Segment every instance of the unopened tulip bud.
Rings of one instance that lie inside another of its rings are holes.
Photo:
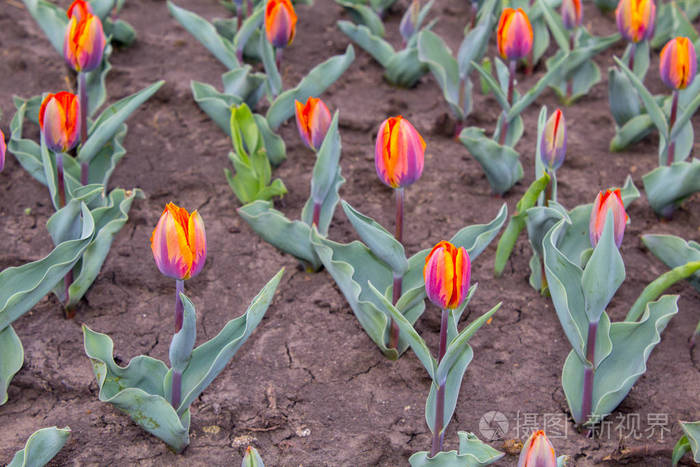
[[[66,63],[79,72],[88,72],[97,68],[101,64],[106,41],[101,21],[97,16],[90,13],[86,8],[80,7],[76,7],[71,11],[72,16],[66,29],[63,52]]]
[[[292,43],[295,34],[295,30],[297,18],[294,8],[290,0],[268,0],[265,12],[265,29],[268,40],[275,48],[283,48]]]
[[[651,38],[654,32],[656,8],[653,0],[620,0],[616,12],[616,20],[618,31],[627,41],[635,43]]]
[[[186,209],[179,207],[170,202],[163,212],[151,237],[151,246],[155,261],[161,273],[168,277],[178,280],[185,280],[196,276],[203,268],[206,258],[206,235],[202,218],[196,210],[190,215]]]
[[[43,101],[40,107],[39,114],[39,122],[47,147],[53,151],[61,153],[66,152],[73,148],[76,144],[80,135],[80,107],[78,97],[71,93],[63,91],[55,94],[48,94]]]
[[[626,213],[619,188],[613,191],[608,189],[605,193],[601,192],[597,195],[592,209],[589,226],[590,243],[594,249],[603,233],[608,211],[612,209],[614,222],[614,237],[616,246],[619,248],[622,242],[625,228],[628,217]]]
[[[469,289],[471,268],[469,255],[463,247],[458,248],[446,241],[441,241],[435,246],[427,257],[423,272],[427,296],[436,305],[443,309],[454,309],[460,306],[466,297]]]
[[[578,27],[582,24],[582,9],[581,0],[562,0],[561,10],[561,14],[564,27],[569,31]]]
[[[660,74],[663,81],[669,88],[677,90],[686,89],[693,81],[697,71],[697,57],[693,43],[687,37],[676,37],[668,42],[661,51],[660,58]]]
[[[533,433],[523,445],[518,462],[517,467],[556,467],[557,465],[555,450],[543,431],[540,430]]]
[[[420,0],[413,0],[411,4],[403,16],[399,26],[399,30],[405,42],[408,42],[415,33],[419,15],[420,13]]]
[[[70,6],[66,12],[69,19],[75,18],[79,22],[89,14],[94,14],[92,7],[87,1],[83,0],[75,0]]]
[[[532,49],[533,43],[533,30],[527,15],[522,9],[505,8],[501,14],[497,30],[497,41],[498,51],[502,58],[512,61],[517,61],[527,56]]]
[[[565,119],[561,110],[557,109],[550,117],[547,121],[541,139],[541,155],[543,164],[550,170],[555,171],[562,165],[566,154],[567,142],[567,132]]]
[[[424,164],[424,153],[426,145],[423,139],[410,122],[402,117],[402,116],[388,118],[382,123],[378,132],[375,148],[375,165],[378,176],[384,183],[393,188],[404,187],[410,185],[419,179],[422,173]]]
[[[295,109],[297,126],[302,140],[306,146],[315,151],[319,149],[325,137],[331,122],[331,115],[327,106],[318,98],[310,97],[305,104],[295,100]]]

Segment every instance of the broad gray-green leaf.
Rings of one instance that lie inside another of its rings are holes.
[[[226,134],[230,136],[230,110],[231,106],[239,105],[243,103],[243,99],[238,96],[219,92],[211,85],[192,80],[191,83],[191,88],[194,100],[199,106]]]
[[[173,370],[182,373],[188,365],[195,344],[196,336],[196,312],[193,304],[184,293],[180,293],[180,299],[183,305],[183,315],[181,330],[174,334],[169,349],[169,359]]]
[[[31,16],[35,19],[57,52],[63,57],[63,50],[65,31],[68,24],[68,19],[65,10],[50,2],[43,0],[22,0]]]
[[[44,172],[40,147],[36,142],[22,137],[23,125],[26,112],[28,111],[29,101],[15,97],[15,103],[17,110],[10,123],[10,139],[7,144],[7,151],[15,156],[22,167],[36,180],[44,185],[48,185]],[[37,96],[40,100],[42,96]]]
[[[676,162],[669,166],[658,167],[642,177],[644,188],[651,206],[656,213],[663,216],[667,216],[686,198],[692,194],[700,191],[700,160],[694,158],[689,162]]]
[[[345,201],[341,201],[342,207],[346,215],[362,240],[376,256],[385,262],[391,268],[395,275],[402,276],[408,268],[408,263],[403,245],[391,234],[378,223],[372,219],[360,213]]]
[[[479,13],[479,21],[475,27],[466,34],[461,44],[457,54],[457,60],[459,72],[459,76],[464,80],[468,76],[471,69],[471,63],[480,61],[485,53],[494,20],[492,13],[496,4],[496,0],[487,0],[483,5]]]
[[[70,436],[71,432],[70,427],[58,428],[56,426],[38,430],[29,437],[24,448],[17,452],[7,467],[41,467],[47,464],[64,447]]]
[[[610,338],[612,342],[612,351],[599,365],[595,373],[593,395],[592,416],[599,420],[610,414],[627,395],[636,381],[646,370],[646,362],[652,350],[660,341],[660,336],[671,318],[678,312],[677,303],[678,296],[664,296],[657,301],[649,303],[645,312],[639,322],[623,322],[613,323],[610,327]],[[581,380],[584,366],[580,359],[572,352],[566,360],[562,375],[564,391],[577,423],[583,423],[580,414],[580,402]]]
[[[505,454],[493,448],[479,439],[474,433],[468,432],[458,431],[459,445],[459,455],[474,458],[464,465],[470,467],[481,467],[489,465],[502,458]]]
[[[265,285],[252,301],[245,313],[227,323],[217,336],[195,348],[191,355],[190,361],[182,375],[182,389],[183,399],[177,413],[181,415],[188,412],[191,404],[209,385],[218,376],[238,350],[245,342],[255,329],[262,319],[270,304],[284,272],[284,267]],[[167,374],[163,382],[163,388],[166,398],[170,399],[170,391],[172,383],[172,368]]]
[[[198,15],[183,8],[177,6],[169,0],[167,6],[172,16],[191,34],[200,42],[220,61],[229,69],[234,69],[240,66],[233,45],[226,39],[218,33],[213,25]]]
[[[244,101],[251,109],[254,109],[264,94],[266,77],[264,73],[253,72],[251,65],[246,65],[224,73],[221,78],[223,83],[223,95],[233,95]]]
[[[411,47],[402,50],[392,56],[385,68],[386,68],[384,75],[387,80],[392,84],[408,88],[415,86],[422,76],[429,72],[429,68],[418,59],[417,47]]]
[[[310,198],[316,204],[322,204],[335,184],[336,176],[339,166],[339,161],[342,149],[341,140],[338,128],[339,111],[336,110],[325,137],[322,144],[317,153],[317,160],[314,166],[311,183]]]
[[[344,7],[354,21],[368,28],[368,29],[373,35],[384,38],[385,30],[382,20],[373,9],[368,6],[361,3],[345,0],[336,0],[336,3]]]
[[[86,81],[88,92],[88,98],[89,116],[92,116],[102,105],[105,101],[107,96],[106,83],[106,76],[112,68],[109,59],[113,50],[112,45],[108,43],[104,48],[102,61],[98,67],[92,71],[88,72],[86,77]]]
[[[443,92],[443,95],[458,120],[464,120],[468,114],[465,105],[466,93],[460,102],[461,85],[459,71],[459,66],[450,49],[440,37],[430,30],[421,30],[417,37],[417,48],[419,60],[427,65]]]
[[[59,282],[80,258],[95,234],[95,225],[92,214],[83,202],[81,210],[83,220],[81,234],[79,238],[61,243],[48,255],[42,259],[17,267],[7,268],[0,273],[0,281],[3,285],[0,289],[0,329],[3,329],[14,321],[31,308]]]
[[[512,148],[508,146],[502,146],[492,139],[485,136],[483,129],[474,127],[463,129],[459,136],[460,141],[466,146],[470,153],[482,167],[493,191],[498,194],[504,194],[523,177],[523,169],[519,159],[519,154]]]
[[[654,98],[635,74],[618,58],[613,57],[617,64],[636,90],[645,106],[648,113],[652,121],[659,131],[659,133],[665,137],[668,135],[668,127],[665,116],[662,109],[659,106]]]
[[[485,69],[476,62],[472,62],[472,67],[474,67],[481,76],[481,79],[485,81],[494,97],[504,111],[509,111],[511,106],[507,98],[507,94],[505,93],[500,85],[492,75],[490,70]],[[497,65],[503,63],[499,60],[496,60]]]
[[[248,49],[248,44],[253,45],[255,38],[255,34],[260,32],[264,19],[265,8],[258,8],[244,20],[239,31],[236,34],[233,40],[233,46],[238,56],[242,56]]]
[[[262,458],[258,452],[254,447],[250,446],[246,450],[244,457],[241,464],[241,467],[264,467],[264,463]]]
[[[309,97],[315,97],[319,96],[342,75],[354,60],[355,54],[352,45],[349,45],[343,55],[334,56],[312,69],[300,82],[297,86],[282,93],[273,101],[267,112],[266,117],[272,129],[275,130],[294,114],[294,101],[306,102]]]
[[[12,326],[7,326],[0,331],[0,407],[8,401],[8,388],[12,377],[22,368],[24,356],[22,344]]]
[[[687,127],[687,124],[700,106],[700,94],[699,94],[683,108],[679,109],[681,110],[680,114],[676,120],[670,134],[670,140],[672,141],[677,138],[683,129]],[[690,127],[692,131],[692,124]]]
[[[258,39],[259,45],[259,50],[266,75],[266,86],[267,92],[271,99],[277,97],[282,90],[282,78],[277,65],[276,55],[276,50],[269,41],[266,34],[260,34]]]
[[[622,127],[632,119],[643,117],[640,114],[641,109],[639,95],[627,76],[615,67],[608,68],[608,86],[609,104],[612,115],[618,126]],[[649,125],[653,124],[649,118]],[[620,149],[626,146],[619,146]]]
[[[671,235],[642,235],[642,241],[647,248],[668,267],[672,269],[682,266],[690,262],[700,261],[700,245],[694,241],[686,241],[679,237]],[[689,278],[689,282],[695,289],[700,291],[700,272]]]
[[[681,458],[685,455],[686,452],[692,451],[692,458],[696,463],[700,462],[700,421],[696,422],[680,422],[684,435],[679,441],[674,448],[672,458],[672,466],[676,467]]]
[[[113,342],[107,335],[95,332],[83,325],[85,351],[91,361],[99,389],[99,400],[109,403],[126,413],[142,428],[165,442],[176,452],[181,452],[189,443],[189,433],[190,415],[188,410],[181,418],[165,397],[163,391],[163,382],[168,369],[162,361],[143,355],[133,358],[126,367],[120,367],[113,361]]]
[[[522,113],[546,88],[556,77],[561,71],[567,63],[570,55],[566,55],[561,58],[548,69],[547,73],[539,79],[535,85],[531,88],[513,104],[507,115],[508,120],[511,121]]]
[[[654,124],[648,114],[644,113],[626,121],[621,128],[617,128],[615,135],[611,141],[610,146],[610,152],[617,152],[624,149],[628,146],[639,141],[648,135],[654,127]]]
[[[89,162],[98,153],[100,149],[112,139],[126,119],[142,104],[152,96],[164,83],[164,81],[159,81],[144,89],[113,104],[103,111],[91,127],[89,131],[89,136],[85,144],[80,147],[78,153],[78,159],[82,162]]]
[[[630,57],[633,52],[634,54],[634,67],[633,72],[641,82],[643,82],[649,67],[650,61],[650,52],[649,41],[645,40],[635,44],[631,43],[628,44],[621,60],[626,64],[630,63]]]
[[[340,30],[350,38],[354,42],[373,57],[382,67],[386,68],[392,58],[395,54],[394,48],[379,35],[375,34],[366,25],[356,25],[348,21],[341,21],[337,23]]]

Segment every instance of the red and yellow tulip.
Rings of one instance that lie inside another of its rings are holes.
[[[163,212],[151,237],[151,246],[155,261],[161,273],[168,277],[180,280],[185,280],[196,276],[203,268],[206,258],[206,239],[205,230],[202,218],[196,210],[190,215],[186,209],[177,206],[170,202]]]
[[[90,7],[73,4],[69,10],[70,21],[66,29],[63,52],[66,63],[79,72],[89,72],[98,67],[101,63],[106,41],[101,21],[98,17],[90,13]]]
[[[75,17],[78,22],[79,22],[85,17],[89,14],[94,14],[93,10],[91,6],[87,1],[83,0],[75,0],[70,6],[66,12],[69,19]]]
[[[0,173],[4,168],[5,161],[6,147],[4,133],[0,130]]]
[[[616,12],[616,19],[617,27],[621,35],[628,41],[635,43],[651,38],[654,32],[656,9],[654,0],[620,0]]]
[[[626,223],[628,219],[621,196],[621,190],[617,189],[613,191],[608,189],[605,193],[599,192],[594,202],[591,214],[589,226],[589,234],[592,247],[595,248],[603,233],[608,211],[612,209],[614,222],[614,237],[616,245],[619,249],[623,239]]]
[[[268,0],[265,11],[265,29],[268,40],[275,48],[282,48],[292,43],[295,34],[295,30],[297,18],[294,8],[290,0]]]
[[[309,97],[305,104],[295,100],[295,105],[296,121],[300,136],[305,145],[315,151],[319,149],[325,137],[331,122],[331,115],[329,110],[325,103],[318,98]]]
[[[567,132],[565,119],[561,110],[557,109],[548,119],[544,128],[541,139],[541,153],[542,161],[549,170],[557,170],[563,163],[566,154],[567,142]]]
[[[426,145],[423,139],[410,122],[401,116],[389,118],[382,123],[378,132],[375,148],[375,165],[378,176],[384,183],[393,188],[404,187],[410,185],[419,179],[422,173],[424,164],[424,154]]]
[[[442,309],[453,309],[459,307],[467,296],[470,280],[471,268],[469,255],[463,247],[457,248],[448,241],[440,241],[427,256],[423,272],[427,296],[431,301]]]
[[[660,74],[663,81],[668,87],[677,90],[684,89],[692,83],[695,77],[697,70],[697,57],[693,43],[687,37],[676,37],[668,42],[661,51],[660,58]]]
[[[497,32],[497,41],[498,51],[501,57],[509,61],[517,61],[527,56],[532,49],[533,43],[533,30],[527,15],[522,9],[505,8],[500,17]]]
[[[582,9],[581,0],[562,0],[561,10],[561,14],[564,27],[569,30],[574,29],[582,24]]]
[[[39,114],[39,122],[47,147],[53,151],[61,153],[66,152],[73,148],[76,144],[80,135],[80,120],[81,112],[78,97],[71,93],[63,91],[55,94],[48,94],[44,99],[40,107]]]
[[[555,450],[543,431],[540,430],[533,433],[523,445],[518,462],[517,467],[556,467],[557,465]]]

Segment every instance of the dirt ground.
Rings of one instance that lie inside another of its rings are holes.
[[[55,297],[46,297],[14,325],[25,347],[25,364],[9,386],[9,402],[0,408],[0,461],[9,461],[33,431],[50,425],[71,426],[72,438],[50,465],[238,465],[248,443],[258,448],[268,466],[405,466],[411,453],[430,449],[430,433],[423,414],[430,381],[410,350],[397,363],[386,360],[364,332],[327,272],[309,274],[297,268],[296,260],[262,241],[235,212],[239,204],[223,178],[231,142],[191,99],[190,79],[217,85],[225,68],[169,16],[164,0],[127,1],[121,17],[133,25],[139,34],[134,46],[114,51],[107,87],[112,102],[162,78],[168,83],[130,118],[125,146],[128,152],[111,178],[113,187],[142,187],[148,199],[135,201],[128,224],[117,237],[102,271],[72,320],[65,320]],[[510,426],[506,438],[516,438],[546,418],[560,422],[560,435],[551,439],[558,453],[570,455],[572,465],[668,465],[671,451],[681,432],[678,421],[700,419],[700,349],[689,351],[688,338],[700,318],[700,295],[684,282],[669,291],[680,296],[679,309],[648,361],[648,370],[609,419],[612,431],[592,440],[574,429],[560,383],[561,368],[570,349],[550,302],[528,286],[530,246],[522,236],[502,278],[493,279],[494,242],[474,264],[471,278],[481,284],[463,324],[503,300],[503,308],[471,339],[476,354],[464,379],[454,418],[446,435],[446,448],[457,449],[457,430],[477,432],[483,415],[493,410],[504,414]],[[407,191],[405,238],[409,255],[431,246],[467,225],[490,221],[504,200],[511,211],[533,177],[536,122],[541,104],[553,109],[558,103],[550,90],[524,113],[526,133],[518,145],[526,177],[504,199],[493,197],[480,166],[444,127],[448,108],[432,76],[427,74],[414,89],[396,89],[382,80],[382,68],[357,47],[357,58],[345,75],[322,96],[331,109],[341,109],[343,198],[393,231],[393,198],[376,177],[372,156],[376,129],[385,117],[401,113],[415,125],[428,144],[423,177]],[[213,337],[226,321],[242,313],[251,299],[282,265],[287,271],[265,319],[219,377],[192,406],[191,445],[178,457],[119,411],[98,401],[95,379],[82,346],[81,322],[114,338],[116,356],[122,364],[143,353],[166,361],[172,329],[173,282],[159,274],[150,253],[149,236],[168,200],[201,212],[208,233],[209,251],[205,270],[185,286],[199,313],[198,343]],[[569,128],[567,161],[558,173],[560,202],[569,207],[592,201],[599,190],[622,184],[628,172],[641,190],[641,176],[656,166],[657,137],[650,137],[623,153],[611,154],[607,149],[614,131],[605,80],[565,113]],[[0,127],[8,136],[13,95],[28,96],[65,89],[67,72],[62,61],[19,1],[7,0],[0,11],[0,107],[3,111]],[[44,224],[53,211],[45,188],[31,178],[10,154],[0,178],[0,269],[43,258],[52,247]],[[667,222],[656,219],[644,196],[629,209],[630,221],[622,247],[628,277],[608,310],[613,320],[621,320],[645,285],[667,269],[641,245],[641,233],[672,233],[687,239],[700,240],[700,198],[694,196]],[[349,41],[334,24],[346,15],[332,0],[316,0],[315,7],[300,6],[297,36],[283,59],[284,86],[292,86],[316,63],[343,51]],[[276,207],[297,218],[308,194],[313,155],[300,142],[293,118],[280,131],[287,145],[288,159],[274,174],[282,178],[290,192]],[[440,17],[435,30],[456,51],[469,15],[469,1],[437,0],[430,17]],[[469,124],[493,130],[499,111],[494,99],[477,93]],[[432,348],[437,346],[440,312],[430,304],[416,326]],[[177,0],[177,4],[211,19],[229,13],[215,0]],[[615,32],[614,21],[585,3],[585,22],[597,35]],[[332,240],[348,242],[356,236],[340,208],[329,232]],[[387,18],[388,39],[399,45],[398,24],[407,2],[401,0]],[[613,53],[621,55],[625,46],[621,42],[597,60],[605,77]],[[647,81],[657,93],[663,91],[655,57]],[[533,77],[519,76],[519,89],[527,89],[543,71],[537,68]],[[515,465],[517,457],[508,454],[498,465]],[[700,134],[700,118],[694,117],[695,133]],[[490,443],[502,450],[503,439]]]

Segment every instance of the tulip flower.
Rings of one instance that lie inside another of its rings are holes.
[[[325,137],[331,122],[331,115],[329,110],[325,103],[318,98],[309,97],[305,105],[295,100],[296,121],[300,136],[306,146],[315,151],[319,149]]]
[[[563,0],[561,7],[561,14],[564,27],[568,30],[574,30],[582,24],[582,9],[581,0]]]
[[[268,0],[265,12],[265,29],[268,40],[275,47],[279,49],[283,48],[292,43],[295,34],[295,30],[297,18],[294,8],[290,0]]]
[[[442,310],[439,349],[437,364],[439,365],[446,352],[447,346],[448,319],[449,311],[458,307],[462,304],[468,293],[470,279],[471,267],[469,255],[463,247],[457,248],[449,242],[441,241],[434,247],[426,258],[423,273],[427,297]],[[431,452],[431,458],[442,450],[445,391],[445,381],[438,381],[438,386],[435,419]]]
[[[500,17],[497,32],[497,41],[498,51],[501,57],[511,62],[519,60],[526,57],[531,51],[533,44],[533,30],[527,15],[522,9],[505,8]]]
[[[70,6],[66,12],[69,19],[75,18],[79,22],[89,14],[95,14],[90,4],[84,0],[75,0]]]
[[[0,171],[1,173],[4,168],[5,160],[6,146],[4,134],[0,129]]]
[[[375,147],[375,168],[380,179],[387,185],[395,189],[396,197],[396,225],[395,238],[403,245],[403,218],[404,192],[403,188],[410,185],[419,179],[423,170],[424,161],[425,143],[423,139],[410,122],[401,116],[389,118],[382,123],[378,131]],[[402,276],[394,276],[393,300],[395,304],[401,296],[402,286]],[[398,342],[399,330],[398,325],[392,320],[389,348],[395,348]]]
[[[608,189],[605,193],[601,192],[597,195],[592,209],[589,227],[589,234],[592,247],[595,248],[603,232],[608,211],[612,209],[614,220],[614,235],[616,246],[620,247],[623,239],[626,223],[628,219],[621,196],[620,188],[613,191]]]
[[[59,153],[67,152],[75,146],[78,140],[79,134],[79,125],[81,110],[77,96],[68,92],[63,91],[55,94],[48,94],[44,99],[40,107],[39,114],[39,122],[47,147],[53,151]]]
[[[664,83],[670,88],[674,90],[680,90],[684,89],[692,83],[695,77],[697,70],[697,57],[693,43],[687,37],[676,37],[668,42],[661,51],[659,68],[661,77]]]
[[[540,430],[533,433],[523,445],[518,462],[517,467],[557,467],[557,462],[555,452],[553,447],[543,431]]]
[[[98,17],[90,13],[87,7],[74,5],[69,11],[72,15],[66,29],[64,41],[64,56],[67,63],[69,65],[78,72],[88,72],[97,68],[101,62],[106,41],[101,21]]]
[[[563,163],[566,154],[567,142],[567,132],[565,119],[561,110],[557,109],[549,118],[546,123],[541,138],[541,154],[542,162],[549,171],[556,171]]]
[[[420,0],[413,0],[409,7],[402,18],[399,26],[399,30],[405,46],[411,38],[416,32],[416,26],[420,12]]]
[[[186,280],[196,276],[203,268],[206,258],[206,239],[204,225],[201,217],[196,210],[190,215],[186,209],[177,206],[170,202],[163,212],[158,223],[151,236],[151,246],[155,261],[162,274],[177,280]]]
[[[620,0],[615,13],[617,26],[618,30],[624,39],[635,44],[644,40],[650,39],[653,35],[654,31],[656,8],[654,0]]]

